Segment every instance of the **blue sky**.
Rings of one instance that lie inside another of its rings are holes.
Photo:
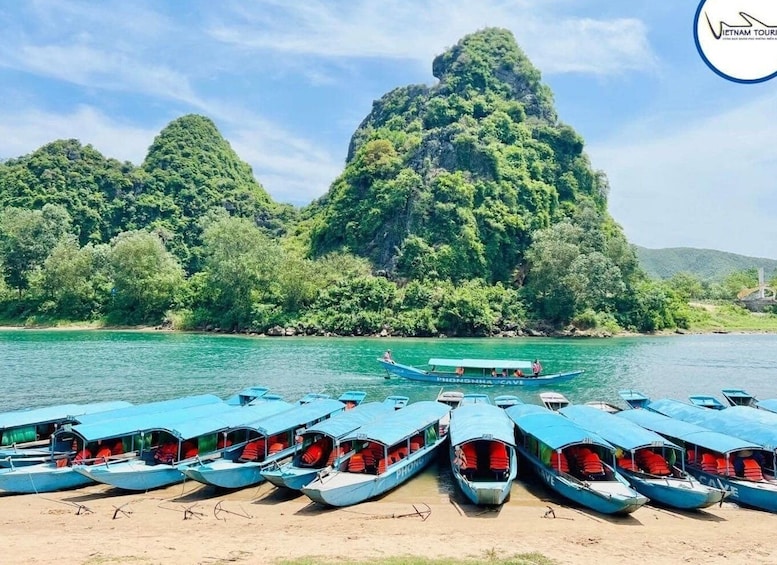
[[[773,132],[777,117],[777,81],[748,85],[730,83],[707,68],[696,51],[691,30],[697,1],[614,0],[348,1],[264,1],[99,2],[31,0],[0,5],[0,159],[23,155],[56,138],[77,138],[111,157],[140,164],[155,135],[172,119],[191,112],[209,116],[275,200],[303,206],[324,193],[342,169],[350,136],[378,98],[394,87],[416,83],[434,84],[431,59],[466,34],[488,26],[508,27],[552,88],[560,118],[583,135],[594,167],[606,171],[611,183],[609,209],[633,243],[653,248],[683,246],[715,249],[777,259],[777,162]]]

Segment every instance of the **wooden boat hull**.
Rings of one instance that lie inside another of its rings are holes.
[[[385,493],[399,486],[423,470],[433,459],[438,446],[445,440],[440,438],[433,444],[412,454],[401,462],[391,467],[389,471],[380,475],[334,471],[327,473],[323,472],[314,480],[302,488],[302,492],[312,500],[329,506],[342,507],[360,503]]]
[[[32,493],[51,492],[82,487],[94,483],[91,479],[78,473],[71,467],[63,467],[59,468],[49,462],[43,464],[28,466],[16,469],[8,469],[0,470],[0,490],[11,493]]]
[[[290,465],[286,465],[278,468],[264,470],[262,474],[265,479],[272,484],[277,487],[287,488],[295,490],[300,490],[314,480],[322,469],[307,469]]]
[[[728,494],[719,488],[714,488],[703,485],[693,478],[683,479],[668,477],[650,477],[619,468],[618,470],[629,482],[634,490],[649,498],[653,502],[675,508],[688,510],[705,508],[718,503]]]
[[[546,466],[538,459],[522,447],[518,446],[519,453],[531,466],[534,471],[547,486],[562,496],[580,505],[604,514],[628,514],[633,512],[649,501],[646,497],[631,489],[623,478],[623,484],[619,481],[593,481],[589,482],[575,481]]]
[[[395,376],[415,381],[426,382],[444,385],[459,385],[466,384],[500,386],[548,386],[573,379],[584,372],[583,370],[535,377],[491,377],[467,375],[458,376],[454,374],[421,370],[414,367],[378,360],[390,376]]]
[[[149,465],[144,461],[136,460],[110,464],[96,467],[82,466],[75,467],[76,471],[88,477],[94,481],[125,490],[134,491],[145,491],[164,487],[182,482],[184,478],[183,474],[178,468],[163,464]]]
[[[200,483],[228,489],[237,489],[259,484],[265,480],[262,471],[266,463],[250,462],[236,462],[225,459],[217,459],[207,463],[181,469],[185,476]]]
[[[702,484],[710,487],[723,489],[728,492],[728,500],[748,507],[777,513],[777,483],[763,481],[757,482],[733,479],[718,475],[707,473],[695,467],[687,466],[686,471],[691,474]]]

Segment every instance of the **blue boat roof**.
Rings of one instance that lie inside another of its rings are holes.
[[[614,414],[605,412],[591,406],[579,405],[573,405],[560,409],[561,414],[581,426],[599,435],[614,445],[628,451],[634,451],[638,449],[649,447],[668,447],[674,449],[683,449],[657,433],[655,433],[627,420],[617,420]]]
[[[340,438],[366,424],[395,411],[393,403],[379,402],[371,402],[357,406],[352,409],[338,413],[327,419],[307,429],[304,433],[309,434],[317,433],[325,434],[334,438]]]
[[[210,394],[204,394],[147,403],[145,403],[109,411],[86,415],[77,419],[80,424],[91,424],[106,421],[111,419],[128,418],[153,414],[158,413],[211,404],[220,404],[224,402],[218,397]]]
[[[505,410],[507,414],[525,434],[533,436],[554,450],[562,449],[568,446],[576,444],[596,444],[611,450],[616,449],[611,444],[596,434],[585,429],[566,418],[543,407],[525,404],[510,407]]]
[[[691,403],[697,406],[715,409],[723,409],[726,405],[719,400],[715,397],[710,395],[692,395],[688,397],[688,398]]]
[[[487,359],[465,359],[443,358],[431,358],[427,364],[431,366],[456,367],[483,369],[532,369],[532,361],[521,360]]]
[[[717,432],[727,434],[756,444],[768,450],[777,450],[777,414],[744,406],[735,406],[718,411],[714,411],[690,405],[672,399],[662,399],[650,403],[649,408],[667,416],[698,425]]]
[[[388,446],[393,445],[404,439],[412,436],[419,431],[438,421],[450,411],[450,406],[434,401],[420,401],[411,404],[386,416],[364,426],[342,439],[345,440],[366,440],[378,442]]]
[[[132,406],[130,402],[118,401],[110,401],[97,403],[79,404],[65,404],[39,408],[0,413],[0,429],[13,428],[73,419],[81,420],[87,415],[95,413],[105,412],[124,407]]]
[[[338,400],[344,403],[349,402],[354,402],[360,404],[366,397],[368,393],[361,391],[346,391],[338,397]]]
[[[175,410],[158,411],[146,414],[140,414],[128,417],[75,425],[71,429],[88,442],[104,439],[127,436],[143,431],[169,429],[174,428],[179,422],[206,416],[215,415],[230,410],[239,410],[243,407],[230,406],[223,402],[182,408]]]
[[[249,428],[256,429],[260,427],[266,419],[283,412],[291,410],[294,406],[284,401],[275,400],[242,407],[233,406],[228,410],[208,415],[180,420],[172,425],[166,425],[162,428],[181,440],[236,428]]]
[[[452,411],[448,433],[452,444],[457,445],[479,439],[494,439],[509,445],[515,445],[515,437],[514,424],[503,409],[489,404],[478,403],[462,405]]]
[[[489,396],[483,393],[468,393],[463,395],[461,402],[462,405],[467,404],[491,404],[491,400]]]
[[[651,410],[640,409],[636,410],[625,410],[618,413],[614,417],[623,418],[655,432],[681,441],[686,442],[724,454],[733,451],[759,449],[758,445],[744,441],[733,436],[713,431],[701,426],[665,416]]]
[[[269,388],[258,386],[254,386],[250,387],[247,387],[225,400],[226,403],[232,405],[243,405],[263,397],[269,392]]]
[[[265,436],[271,436],[289,429],[297,427],[317,419],[326,417],[337,412],[344,410],[345,407],[343,403],[337,400],[329,398],[319,398],[301,405],[295,405],[290,409],[261,421],[253,427]]]
[[[777,399],[766,399],[757,401],[756,406],[761,409],[773,412],[777,412]]]

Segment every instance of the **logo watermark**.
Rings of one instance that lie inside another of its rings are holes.
[[[701,0],[694,21],[694,39],[700,55],[706,64],[718,75],[732,81],[742,83],[754,83],[766,81],[777,76],[777,0]]]

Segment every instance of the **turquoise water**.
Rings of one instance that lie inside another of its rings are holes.
[[[404,394],[415,400],[435,398],[438,386],[387,379],[375,360],[389,347],[398,362],[421,366],[431,357],[540,358],[547,373],[583,368],[586,374],[553,388],[576,402],[595,400],[619,401],[617,390],[632,387],[652,397],[669,396],[683,399],[690,393],[719,393],[721,388],[740,387],[761,398],[777,398],[777,335],[705,335],[600,339],[398,339],[356,338],[267,338],[215,335],[105,331],[62,331],[22,330],[0,332],[0,411],[69,402],[117,399],[139,402],[170,398],[187,394],[210,393],[226,396],[246,386],[263,385],[292,401],[310,391],[336,394],[349,389],[364,390],[373,401],[391,394]],[[460,390],[517,395],[529,402],[537,402],[537,388],[468,386]]]

